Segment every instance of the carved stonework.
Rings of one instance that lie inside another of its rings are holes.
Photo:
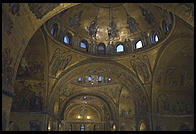
[[[50,72],[52,76],[56,77],[56,76],[59,71],[63,71],[67,66],[70,62],[72,58],[72,57],[71,55],[67,55],[67,52],[63,52],[58,48],[57,48],[54,53],[50,62],[49,65],[51,67]]]
[[[35,15],[38,19],[40,19],[50,11],[55,8],[60,4],[58,3],[28,3],[29,8]]]
[[[9,3],[9,13],[10,11],[13,15],[17,16],[21,15],[19,14],[20,8],[20,4],[18,3]]]
[[[83,12],[84,11],[81,11],[77,13],[72,17],[69,17],[69,23],[70,27],[74,28],[78,28],[80,26],[81,16]]]

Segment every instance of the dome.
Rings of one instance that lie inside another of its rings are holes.
[[[84,3],[67,9],[61,12],[46,22],[46,27],[47,31],[54,39],[61,43],[60,44],[78,51],[92,55],[99,56],[116,56],[130,54],[145,50],[152,47],[161,42],[168,36],[172,28],[173,24],[173,17],[172,13],[147,3],[148,4],[136,3]]]

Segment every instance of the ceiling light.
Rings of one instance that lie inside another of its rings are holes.
[[[81,116],[79,115],[76,117],[79,119],[81,119]]]
[[[90,116],[87,116],[87,119],[90,119]]]

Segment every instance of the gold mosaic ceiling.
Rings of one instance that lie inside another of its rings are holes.
[[[152,43],[150,37],[151,32],[157,33],[160,42],[164,40],[168,34],[166,36],[164,32],[163,21],[167,26],[169,30],[171,30],[173,18],[172,14],[160,8],[154,6],[149,3],[83,3],[65,10],[55,16],[47,22],[48,30],[50,30],[53,23],[56,22],[61,31],[64,31],[64,33],[71,33],[71,35],[75,37],[77,36],[77,40],[85,40],[89,46],[96,45],[104,44],[105,50],[110,49],[109,51],[113,51],[113,48],[115,54],[116,47],[119,43],[124,45],[124,53],[129,53],[134,51],[134,43],[138,40],[142,40],[143,47],[148,46]],[[97,54],[92,50],[91,54]],[[74,44],[77,41],[72,41]],[[109,49],[108,46],[112,46]],[[105,55],[108,52],[104,52]]]

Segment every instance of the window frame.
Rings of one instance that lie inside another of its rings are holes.
[[[80,127],[80,131],[85,131],[85,124],[82,123]]]
[[[138,50],[144,47],[142,40],[140,38],[136,38],[138,39],[135,39],[133,45],[134,43],[133,47],[134,45],[134,50]],[[138,48],[136,47],[138,42],[141,41],[142,45],[142,47]]]
[[[97,50],[98,54],[105,54],[106,48],[104,43],[99,43],[98,47],[97,45]],[[103,47],[103,50],[98,49],[101,47]]]
[[[157,33],[153,31],[150,33],[150,40],[152,44],[157,44],[155,43],[159,42],[159,37]],[[158,41],[156,41],[156,35],[158,37]]]
[[[87,53],[88,51],[88,44],[87,40],[81,40],[79,44],[80,49],[84,49],[83,50],[85,49]],[[81,43],[85,44],[86,46],[86,48],[81,47]]]
[[[89,83],[90,82],[92,82],[92,76],[90,74],[87,79]],[[89,78],[91,78],[91,80],[89,81]]]
[[[116,44],[116,53],[120,53],[125,52],[125,48],[123,43],[119,42],[117,43]],[[121,46],[122,46],[123,51],[118,51],[118,47]]]

